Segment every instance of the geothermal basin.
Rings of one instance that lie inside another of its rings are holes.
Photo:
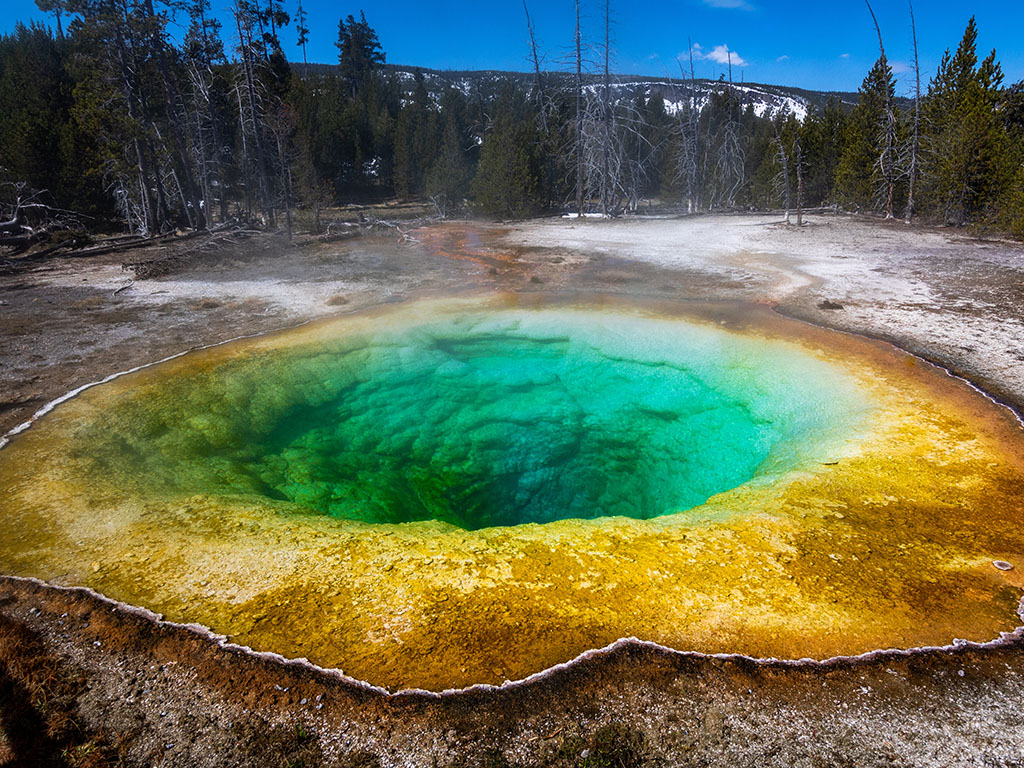
[[[464,298],[409,301],[198,351],[111,380],[57,406],[0,452],[0,486],[9,533],[0,544],[0,572],[93,588],[114,599],[160,612],[173,621],[201,624],[239,644],[313,662],[390,690],[440,690],[521,679],[628,636],[682,650],[798,660],[995,638],[1019,625],[1020,574],[992,566],[1024,556],[1024,438],[1015,416],[960,380],[891,347],[781,319],[761,306],[582,296],[490,294]]]

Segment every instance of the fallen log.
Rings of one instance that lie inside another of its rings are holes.
[[[232,242],[237,238],[243,239],[263,233],[257,230],[232,230],[215,235],[208,235],[208,239],[190,248],[150,259],[122,263],[122,271],[130,271],[134,274],[136,279],[150,279],[172,273],[185,266],[196,256],[203,252],[211,250]]]
[[[20,216],[16,215],[14,218],[9,220],[0,222],[0,235],[18,233],[22,232],[22,226],[20,222]]]

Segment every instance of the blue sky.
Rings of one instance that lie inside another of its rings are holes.
[[[695,43],[697,77],[718,77],[731,54],[735,79],[827,90],[856,90],[877,54],[877,40],[864,0],[630,0],[611,0],[617,72],[649,75],[678,74],[677,56],[686,56],[688,37]],[[303,0],[310,19],[310,61],[335,62],[338,17],[364,9],[369,24],[377,30],[389,62],[445,69],[529,69],[528,39],[521,0],[363,0]],[[1019,0],[967,3],[950,0],[917,0],[915,5],[924,84],[933,73],[945,48],[955,48],[972,13],[978,16],[980,51],[996,48],[1008,82],[1024,79],[1024,4]],[[555,68],[568,57],[572,41],[573,7],[571,0],[528,0],[538,39],[550,67]],[[911,88],[912,48],[907,0],[874,0],[887,51],[901,81],[901,92]],[[18,20],[45,19],[31,0],[2,0],[0,31],[9,31]],[[602,34],[603,0],[584,0],[584,35],[595,42]],[[301,60],[293,23],[284,37],[286,53],[295,60]],[[228,0],[213,0],[213,6],[227,14]],[[284,0],[287,9],[293,13],[298,0]]]

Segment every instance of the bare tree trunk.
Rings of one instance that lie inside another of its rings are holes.
[[[737,197],[746,180],[745,161],[744,152],[741,141],[742,125],[739,111],[742,107],[735,95],[731,79],[726,89],[717,93],[723,97],[727,116],[718,136],[719,140],[715,149],[713,168],[709,172],[710,190],[709,207],[735,208],[737,201]],[[711,145],[711,119],[708,123],[709,133],[707,137],[708,146],[705,151],[709,153]],[[728,55],[730,76],[731,74],[731,51]]]
[[[214,176],[219,194],[220,211],[221,221],[226,221],[228,217],[228,201],[225,180],[224,165],[221,155],[221,140],[217,117],[215,113],[212,92],[214,84],[213,60],[209,53],[211,49],[208,33],[205,11],[200,4],[200,19],[203,41],[203,71],[209,75],[209,80],[200,80],[207,85],[203,91],[213,150],[212,157]],[[206,198],[209,209],[210,198]]]
[[[267,216],[269,226],[274,227],[276,223],[275,210],[271,198],[269,179],[267,173],[267,155],[264,149],[262,138],[261,113],[258,108],[257,85],[251,29],[242,27],[242,19],[244,15],[248,25],[249,17],[245,15],[247,11],[235,0],[235,14],[241,48],[241,62],[243,70],[245,95],[245,108],[240,110],[241,131],[250,130],[253,150],[252,158],[259,190],[260,207]],[[262,24],[257,13],[257,20]]]
[[[804,194],[803,159],[802,146],[800,142],[799,135],[797,135],[794,148],[796,165],[795,169],[797,178],[797,196],[796,200],[797,208],[797,226],[800,227],[803,223],[803,200]]]
[[[736,206],[736,198],[745,181],[745,170],[744,155],[740,141],[740,136],[742,132],[742,125],[740,120],[742,107],[737,98],[737,113],[734,114],[732,101],[737,96],[733,86],[731,51],[728,51],[729,85],[729,120],[727,124],[728,154],[727,158],[732,184],[728,187],[727,203],[731,209]]]
[[[145,0],[145,8],[150,20],[150,43],[155,53],[167,101],[167,111],[172,141],[184,182],[183,195],[187,195],[189,205],[185,205],[185,213],[192,229],[199,231],[205,227],[205,218],[202,212],[191,166],[189,160],[178,104],[177,88],[171,78],[164,48],[164,42],[154,25],[157,18],[152,0]]]
[[[186,126],[191,134],[191,145],[198,174],[198,184],[205,221],[209,225],[213,220],[211,205],[213,197],[210,168],[210,151],[204,127],[203,114],[204,107],[208,107],[207,95],[199,81],[201,74],[193,64],[189,66],[189,76],[192,82],[192,92],[191,107],[186,113]]]
[[[144,56],[140,58],[141,40],[144,34],[133,21],[133,14],[138,14],[138,5],[131,5],[125,0],[120,0],[120,12],[123,17],[123,24],[117,24],[117,36],[122,69],[122,77],[135,101],[135,111],[140,129],[147,124],[153,131],[144,131],[141,146],[141,154],[152,175],[152,185],[155,192],[155,205],[151,208],[154,223],[151,231],[157,233],[164,231],[170,218],[170,209],[162,175],[161,156],[153,142],[153,133],[160,133],[149,104],[149,94],[138,78],[145,69]]]
[[[612,135],[611,123],[610,70],[610,0],[606,0],[605,5],[604,79],[603,85],[602,114],[603,131],[602,140],[602,166],[601,197],[602,213],[606,218],[609,214],[609,199],[611,191],[610,168],[610,158]]]
[[[787,226],[790,222],[792,204],[790,178],[788,156],[777,122],[775,125],[775,140],[777,145],[780,162],[782,163],[781,179],[784,192],[785,214],[785,219]]]
[[[690,72],[690,111],[689,116],[691,127],[690,138],[691,144],[690,177],[689,181],[690,197],[689,212],[694,213],[700,208],[701,196],[698,187],[701,178],[698,165],[699,150],[699,126],[700,112],[697,107],[695,84],[695,73],[692,42],[688,37],[688,45]]]
[[[548,131],[547,118],[545,106],[543,80],[534,31],[526,0],[522,0],[525,13],[530,40],[532,60],[534,65],[536,97],[543,128],[546,135]]]
[[[128,60],[127,45],[122,33],[121,24],[116,24],[115,43],[122,89],[128,117],[135,125],[136,129],[132,141],[132,146],[136,161],[142,206],[143,221],[146,234],[158,234],[160,230],[157,208],[152,195],[151,182],[152,174],[143,142],[137,131],[141,130],[144,118],[131,74],[132,69]]]
[[[887,219],[894,218],[893,210],[895,187],[895,118],[887,81],[885,85],[885,114],[883,127],[883,147],[878,163],[886,188],[885,192],[886,200],[885,210]],[[884,68],[888,65],[879,24],[869,0],[865,0],[874,24],[878,36],[880,51],[880,58]]]
[[[251,219],[253,206],[252,195],[251,170],[252,162],[249,150],[247,137],[248,133],[245,116],[246,110],[243,98],[241,84],[237,82],[234,89],[238,105],[241,147],[242,155],[242,168],[245,193],[246,219]]]
[[[583,97],[582,74],[581,38],[580,21],[580,0],[575,0],[575,12],[576,16],[575,31],[576,65],[576,156],[577,165],[576,172],[576,184],[577,210],[578,216],[582,219],[584,212],[584,155],[583,128]]]
[[[284,184],[284,203],[287,233],[289,241],[292,241],[293,231],[293,225],[291,209],[291,171],[280,130],[274,132]]]
[[[22,217],[21,210],[21,200],[19,195],[15,201],[15,207],[11,219],[4,221],[0,221],[0,234],[6,235],[19,234],[24,231],[21,222]]]
[[[643,109],[647,104],[641,96],[636,101],[627,103],[617,114],[621,114],[621,120],[617,118],[613,125],[613,134],[612,169],[611,178],[617,181],[612,209],[616,211],[626,201],[629,212],[636,213],[655,168],[655,159],[660,147],[653,142],[645,131],[648,127]]]
[[[917,176],[918,156],[920,137],[920,113],[921,91],[920,68],[914,14],[912,0],[909,0],[914,52],[914,65],[916,80],[914,112],[913,133],[909,174],[909,181],[908,198],[905,216],[905,222],[909,225],[912,221],[915,205],[915,189]]]
[[[549,107],[540,60],[540,55],[537,48],[535,34],[526,0],[523,0],[523,4],[529,36],[535,77],[535,96],[538,112],[539,121],[545,147],[550,149],[552,136],[552,132],[548,118]],[[543,175],[545,208],[551,208],[553,204],[553,191],[556,186],[554,179],[555,175],[554,169],[551,163],[545,161]]]

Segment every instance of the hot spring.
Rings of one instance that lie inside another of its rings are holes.
[[[520,678],[622,637],[634,636],[682,649],[792,658],[857,653],[881,647],[947,644],[957,637],[987,640],[1016,625],[1020,583],[991,567],[992,559],[1019,560],[1023,551],[1021,431],[1009,416],[962,385],[890,349],[785,323],[753,310],[681,310],[611,301],[575,302],[519,298],[413,302],[197,352],[98,386],[59,406],[0,452],[0,484],[7,534],[0,545],[0,570],[70,585],[85,585],[179,621],[198,622],[246,646],[312,660],[382,686],[438,689]]]

